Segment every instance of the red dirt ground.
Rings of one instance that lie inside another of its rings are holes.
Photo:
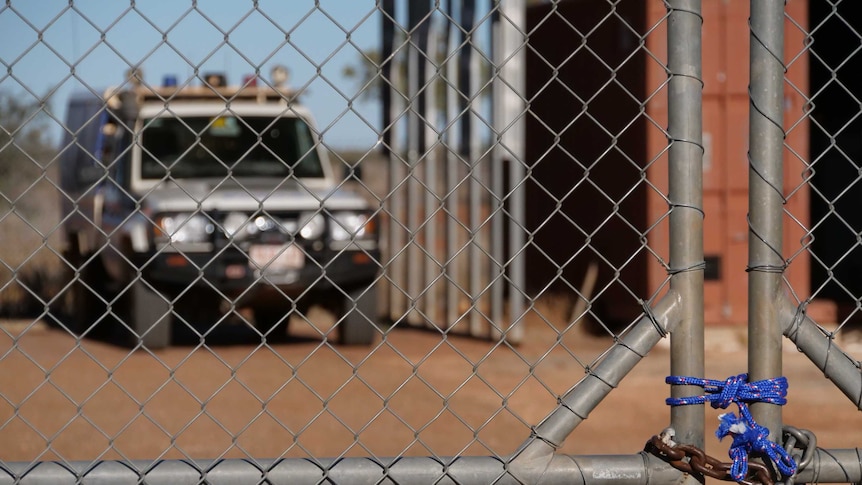
[[[80,345],[64,332],[39,325],[2,325],[0,338],[0,461],[248,457],[269,458],[290,456],[501,455],[509,454],[530,434],[530,429],[553,409],[557,398],[584,376],[584,365],[591,364],[613,341],[572,331],[558,339],[558,330],[540,319],[529,320],[525,341],[515,349],[461,336],[443,338],[436,332],[405,329],[394,330],[375,348],[331,347],[310,336],[270,348],[255,346],[253,338],[230,336],[206,349],[187,344],[151,354],[87,340]],[[669,413],[664,401],[669,391],[663,381],[669,370],[669,352],[659,345],[567,440],[561,452],[575,454],[628,454],[640,451],[648,438],[668,425]],[[785,373],[790,380],[789,403],[784,409],[784,422],[814,431],[822,448],[850,448],[862,446],[862,415],[805,357],[792,349],[784,353]],[[707,376],[720,379],[746,371],[746,357],[741,330],[708,331]],[[708,453],[724,459],[728,445],[711,438],[720,411],[707,408]],[[298,334],[312,335],[308,329],[297,328]]]

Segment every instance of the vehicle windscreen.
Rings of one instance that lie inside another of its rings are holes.
[[[142,149],[141,175],[143,179],[233,177],[323,177],[324,173],[309,126],[304,120],[297,118],[219,116],[215,117],[187,117],[179,118],[161,117],[144,120],[140,141]]]

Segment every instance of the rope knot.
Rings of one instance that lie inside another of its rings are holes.
[[[666,399],[670,406],[710,403],[713,408],[725,408],[736,402],[740,413],[739,417],[731,413],[722,414],[716,435],[720,440],[726,436],[733,436],[733,442],[728,452],[733,462],[730,475],[738,482],[744,481],[748,471],[748,459],[751,454],[758,454],[771,459],[782,474],[789,477],[795,474],[797,465],[787,451],[769,439],[769,430],[755,422],[746,403],[763,402],[779,405],[786,405],[787,381],[784,377],[763,380],[748,383],[748,374],[740,374],[721,381],[682,376],[669,376],[666,380],[667,384],[698,386],[702,387],[705,394],[700,396],[690,396]]]
[[[740,375],[728,377],[724,382],[723,387],[718,395],[712,400],[711,405],[714,408],[718,408],[725,409],[733,403],[739,401],[740,396],[740,392],[747,383],[747,374],[742,374]]]

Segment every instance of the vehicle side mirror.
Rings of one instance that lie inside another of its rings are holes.
[[[137,96],[135,92],[126,90],[119,94],[120,102],[119,114],[124,122],[128,123],[133,125],[138,116],[139,108],[137,102]]]

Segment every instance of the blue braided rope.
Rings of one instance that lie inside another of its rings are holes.
[[[679,385],[690,385],[703,387],[706,395],[675,398],[667,398],[667,404],[673,406],[710,403],[712,407],[725,409],[735,402],[739,409],[740,417],[728,412],[720,416],[720,424],[715,435],[720,439],[732,435],[733,440],[728,453],[733,462],[730,473],[734,480],[741,483],[748,473],[748,458],[752,453],[767,456],[773,461],[781,474],[789,477],[796,473],[797,465],[787,451],[768,438],[770,432],[767,428],[756,423],[746,404],[754,402],[764,402],[779,405],[785,405],[788,384],[786,378],[782,377],[752,382],[748,382],[748,374],[740,374],[721,381],[682,376],[670,376],[665,379],[668,384]]]
[[[768,439],[769,432],[767,428],[756,423],[746,405],[741,405],[740,410],[740,416],[738,417],[732,413],[727,413],[720,416],[721,422],[716,432],[716,436],[720,439],[730,435],[734,439],[728,453],[733,461],[731,469],[731,476],[738,482],[742,481],[748,473],[748,456],[755,454],[769,457],[776,466],[781,474],[788,477],[795,474],[797,466],[790,454],[778,444]]]
[[[741,374],[736,376],[732,376],[723,381],[681,376],[669,376],[665,379],[667,384],[678,385],[689,385],[702,387],[707,395],[675,398],[667,398],[666,403],[671,406],[710,403],[713,408],[725,409],[732,403],[764,402],[783,406],[787,402],[786,397],[788,385],[785,377],[774,378],[748,383],[748,374]]]

